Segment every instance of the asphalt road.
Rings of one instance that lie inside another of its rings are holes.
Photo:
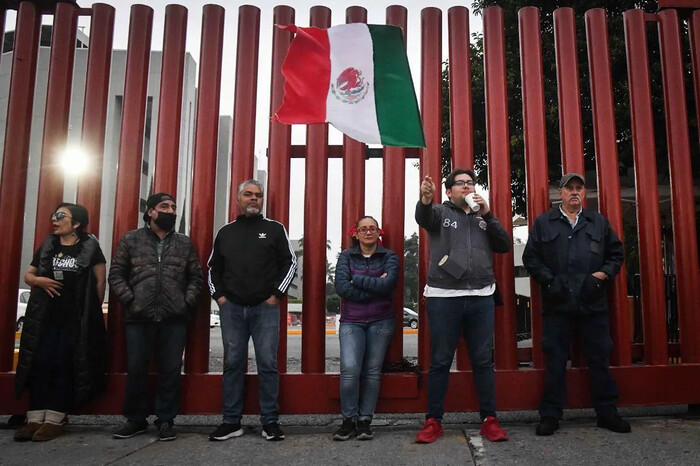
[[[223,346],[220,328],[216,327],[211,329],[210,338],[210,359],[209,368],[210,372],[223,372]],[[287,372],[301,372],[301,335],[288,335],[288,351]],[[339,341],[337,335],[326,335],[326,372],[339,372],[340,368],[339,357]],[[404,334],[403,338],[404,356],[410,361],[415,362],[417,359],[417,334]],[[249,343],[249,370],[256,373],[254,347],[251,339]]]

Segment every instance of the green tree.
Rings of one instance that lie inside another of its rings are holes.
[[[418,235],[414,233],[409,237],[405,237],[404,242],[404,305],[415,310],[418,298]]]

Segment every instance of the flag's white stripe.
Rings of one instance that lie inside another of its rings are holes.
[[[381,143],[377,120],[375,104],[374,81],[373,47],[370,33],[366,25],[361,23],[355,23],[331,27],[328,31],[330,50],[331,72],[330,80],[331,84],[326,103],[327,107],[326,114],[327,121],[332,124],[342,132],[355,139],[369,143]],[[342,73],[350,67],[358,71],[366,86],[359,94],[363,98],[352,100],[343,95],[343,90],[338,88],[338,80]]]

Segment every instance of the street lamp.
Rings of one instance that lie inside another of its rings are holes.
[[[89,163],[87,155],[80,147],[67,147],[61,155],[60,159],[65,175],[73,177],[77,177],[86,171]]]

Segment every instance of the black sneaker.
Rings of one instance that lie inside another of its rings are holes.
[[[169,441],[176,440],[177,436],[173,426],[173,420],[159,423],[158,428],[159,441]]]
[[[113,438],[122,439],[130,438],[136,435],[143,433],[147,431],[148,423],[145,421],[140,422],[134,421],[127,421],[119,430],[113,433]]]
[[[371,420],[359,420],[357,423],[357,440],[369,440],[373,439],[373,433],[370,428]]]
[[[617,415],[609,417],[597,417],[597,426],[617,433],[627,433],[631,432],[631,427],[629,423]]]
[[[333,436],[333,439],[339,441],[344,441],[349,439],[357,435],[356,424],[353,419],[345,418],[340,426]]]
[[[229,423],[222,423],[216,430],[209,435],[209,441],[221,441],[236,437],[242,436],[244,432],[241,427],[240,423],[233,424]]]
[[[278,422],[273,422],[263,426],[261,434],[266,440],[273,441],[279,441],[284,440],[285,436],[279,426]]]
[[[553,417],[543,417],[540,421],[536,428],[536,435],[541,436],[548,436],[553,435],[555,431],[559,429],[559,422],[557,418]]]

